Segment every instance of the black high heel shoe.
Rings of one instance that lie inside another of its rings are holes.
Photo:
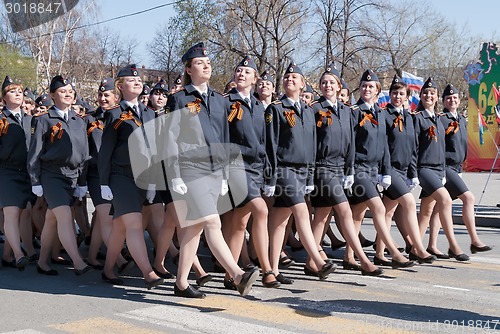
[[[376,256],[374,256],[374,258],[373,263],[378,266],[391,266],[392,264],[392,262],[381,259]]]
[[[200,287],[204,286],[207,283],[212,280],[213,277],[209,274],[208,274],[204,276],[196,279],[196,284]]]
[[[358,264],[351,263],[345,260],[342,261],[342,266],[344,270],[352,270],[357,271],[361,270],[361,266]]]
[[[150,290],[155,287],[164,283],[164,280],[162,278],[158,278],[151,281],[144,280],[145,284],[145,287],[148,289],[146,290]]]
[[[57,271],[53,269],[46,270],[42,269],[37,263],[36,268],[38,273],[49,276],[54,276],[58,275],[58,273]]]
[[[262,282],[263,286],[267,288],[277,288],[282,284],[276,280],[268,282],[266,282],[265,283],[264,278],[270,275],[276,276],[273,271],[272,272],[271,270],[264,273],[263,272]]]
[[[323,266],[318,272],[317,276],[318,276],[320,280],[325,280],[328,276],[331,273],[336,270],[336,265],[331,262],[326,262]]]
[[[493,248],[492,246],[484,245],[486,246],[479,247],[472,244],[471,243],[470,249],[472,254],[474,254],[478,252],[484,252],[492,250]]]
[[[177,278],[173,274],[167,271],[166,273],[163,273],[159,271],[155,268],[153,266],[153,270],[155,274],[159,277],[163,279],[170,279]]]
[[[379,276],[383,274],[385,272],[382,269],[378,268],[373,271],[367,271],[361,268],[361,272],[363,276]]]
[[[206,297],[205,293],[203,293],[189,285],[186,289],[182,290],[179,289],[175,283],[174,284],[174,295],[176,296],[188,298],[198,298],[202,299]]]
[[[470,259],[469,256],[464,253],[459,254],[455,254],[450,248],[448,251],[448,254],[450,258],[454,258],[458,261],[462,262],[463,261],[468,261]]]
[[[428,257],[422,258],[418,256],[411,252],[409,254],[409,259],[413,261],[417,261],[420,264],[431,264],[438,258],[434,255],[429,255]]]
[[[427,248],[426,251],[430,254],[435,256],[439,259],[447,259],[451,258],[447,255],[443,253],[437,253],[433,251],[431,250],[433,249]]]
[[[122,279],[118,278],[111,278],[107,277],[105,273],[103,272],[101,272],[101,279],[105,282],[109,283],[113,285],[123,285],[124,283]]]
[[[410,260],[405,262],[401,262],[394,259],[392,259],[391,263],[392,269],[405,268],[413,267],[415,264],[415,262]]]

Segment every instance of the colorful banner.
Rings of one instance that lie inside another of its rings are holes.
[[[480,61],[467,65],[464,72],[464,77],[469,86],[468,115],[468,135],[469,141],[467,158],[464,165],[465,171],[490,171],[493,166],[495,172],[500,172],[500,156],[494,167],[493,164],[494,160],[497,155],[500,142],[499,120],[495,109],[500,100],[495,94],[494,85],[500,92],[500,56],[498,47],[493,43],[483,43],[480,54]]]

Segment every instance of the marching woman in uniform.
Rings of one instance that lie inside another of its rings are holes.
[[[492,247],[484,244],[480,239],[477,233],[474,214],[474,196],[469,190],[462,178],[462,165],[466,157],[468,144],[467,123],[465,119],[458,111],[460,101],[459,92],[453,85],[448,84],[442,93],[442,98],[444,109],[439,118],[445,129],[445,137],[446,147],[445,151],[446,161],[446,166],[445,170],[446,178],[446,182],[445,187],[448,191],[452,199],[460,198],[463,203],[462,214],[463,220],[471,239],[470,249],[472,253],[490,251]],[[438,217],[434,215],[431,222],[428,248],[434,252],[438,253],[436,244],[438,232],[440,226]]]
[[[445,130],[443,124],[436,113],[436,107],[438,99],[437,84],[429,77],[424,84],[420,93],[421,97],[420,101],[417,107],[417,113],[414,117],[414,123],[417,153],[417,169],[419,181],[422,188],[420,212],[418,216],[421,237],[422,239],[428,226],[434,207],[437,212],[449,243],[448,255],[455,258],[458,261],[465,261],[469,260],[469,256],[462,252],[458,244],[453,231],[452,208],[452,200],[449,193],[444,186],[446,182],[445,167],[446,158],[445,157]],[[432,254],[432,250],[427,250]]]
[[[141,212],[144,200],[152,201],[156,193],[154,186],[150,181],[150,176],[147,171],[138,176],[133,174],[131,159],[131,155],[141,155],[141,151],[135,152],[134,146],[129,145],[129,139],[135,130],[141,128],[141,137],[144,132],[144,123],[154,119],[154,112],[137,100],[143,88],[143,84],[135,65],[127,65],[118,72],[114,87],[119,91],[121,102],[114,108],[107,111],[101,146],[98,157],[98,170],[100,178],[101,195],[103,199],[112,201],[113,220],[111,232],[108,239],[108,247],[102,279],[117,284],[121,283],[113,270],[125,240],[131,255],[143,274],[145,285],[148,290],[162,283],[163,279],[154,273],[148,258],[144,237]]]
[[[414,265],[414,261],[408,261],[398,250],[385,223],[385,209],[376,186],[377,182],[385,188],[391,186],[391,173],[390,156],[387,141],[385,114],[381,110],[378,105],[374,102],[380,90],[380,83],[375,73],[369,69],[363,73],[360,82],[360,100],[352,107],[353,115],[355,138],[354,182],[352,186],[352,192],[349,196],[353,217],[358,231],[360,230],[361,224],[367,208],[370,209],[378,236],[383,240],[392,255],[392,262],[384,263],[378,260],[384,256],[384,249],[378,249],[374,261],[376,265],[382,264],[391,266],[395,269],[402,267],[409,267]],[[346,247],[347,259],[351,262],[355,261],[351,247]]]
[[[225,223],[223,229],[227,229],[226,240],[235,260],[238,261],[245,237],[245,232],[248,221],[252,215],[252,238],[255,251],[263,272],[262,282],[265,287],[276,288],[281,284],[274,277],[269,260],[269,237],[267,225],[268,211],[265,201],[261,198],[261,189],[264,183],[264,170],[266,163],[266,159],[264,107],[262,103],[251,96],[251,91],[257,80],[257,67],[255,63],[250,57],[246,56],[237,66],[234,73],[234,81],[237,85],[226,96],[231,106],[228,116],[230,139],[231,143],[237,144],[242,156],[244,164],[244,175],[232,175],[230,166],[230,178],[238,178],[238,181],[246,182],[246,186],[242,187],[247,196],[232,212],[231,221]]]
[[[337,69],[331,64],[322,75],[320,79],[320,87],[322,95],[319,99],[313,102],[312,107],[315,116],[317,141],[316,150],[315,183],[316,191],[311,194],[311,202],[315,210],[312,228],[317,245],[321,243],[326,225],[332,209],[336,211],[336,221],[340,226],[349,244],[354,250],[362,265],[351,263],[346,258],[343,262],[343,268],[361,270],[363,275],[377,276],[384,272],[372,264],[363,251],[352,217],[352,213],[343,188],[350,188],[354,180],[354,136],[350,109],[337,99],[341,86],[340,75]],[[309,259],[305,269],[305,273],[318,271],[313,262]],[[326,254],[321,253],[326,261]]]
[[[264,105],[264,111],[267,107],[274,99],[275,90],[273,81],[273,77],[265,70],[258,79],[256,84],[255,95],[259,101]]]
[[[314,189],[314,174],[316,138],[314,116],[310,107],[300,100],[300,93],[305,87],[305,80],[299,67],[291,62],[284,75],[283,84],[285,93],[279,100],[272,103],[266,110],[266,139],[267,153],[271,169],[269,177],[264,188],[264,196],[277,196],[274,205],[270,212],[269,223],[271,265],[278,281],[283,284],[293,284],[292,280],[279,273],[278,267],[285,234],[286,225],[291,214],[293,214],[298,233],[302,244],[318,270],[318,277],[322,280],[326,279],[329,274],[335,270],[334,264],[323,260],[311,229],[310,216],[308,208],[305,202],[305,195],[311,193]]]
[[[71,206],[75,197],[83,198],[87,191],[85,169],[85,165],[88,158],[88,146],[85,121],[70,108],[74,98],[74,90],[68,80],[59,75],[52,78],[50,85],[50,96],[55,104],[45,113],[39,115],[35,119],[28,157],[28,169],[31,179],[33,193],[39,197],[44,196],[48,206],[41,238],[41,245],[40,256],[37,267],[39,273],[47,275],[58,275],[57,271],[50,269],[48,262],[54,244],[57,240],[57,234],[62,245],[72,259],[75,275],[82,275],[91,269],[83,260],[79,253],[76,241]]]
[[[227,117],[229,106],[225,98],[207,85],[212,73],[210,60],[207,55],[207,51],[203,43],[198,43],[189,49],[182,58],[185,68],[183,89],[169,96],[167,106],[170,111],[170,123],[166,125],[167,136],[166,141],[168,153],[170,157],[167,163],[167,174],[172,186],[171,188],[174,201],[180,200],[187,205],[187,216],[178,210],[180,226],[184,230],[181,234],[179,261],[177,279],[174,288],[174,295],[192,298],[204,298],[205,294],[189,285],[188,277],[199,243],[201,232],[204,231],[208,245],[217,260],[225,269],[233,279],[239,293],[244,296],[248,294],[259,273],[255,270],[245,272],[239,268],[223,238],[217,203],[220,195],[224,196],[228,190],[227,177],[229,130]]]
[[[87,178],[88,190],[96,212],[96,217],[93,228],[94,230],[88,256],[87,263],[95,269],[102,269],[102,265],[97,259],[98,247],[94,247],[94,236],[103,241],[107,247],[112,227],[112,216],[110,215],[111,205],[111,201],[102,198],[101,194],[98,167],[98,155],[102,142],[102,138],[107,110],[115,108],[119,101],[119,93],[115,92],[114,79],[109,77],[101,80],[98,90],[98,100],[99,106],[92,116],[87,114],[84,119],[87,124],[87,133],[89,145],[89,152],[90,158],[88,164]],[[121,273],[128,265],[129,268],[133,265],[132,260],[129,264],[120,254],[117,260],[117,264]],[[99,230],[101,237],[98,235],[96,230]]]
[[[405,223],[402,227],[404,237],[409,236],[412,242],[412,248],[410,251],[410,260],[416,260],[420,263],[431,263],[437,258],[428,253],[422,243],[419,230],[417,216],[415,199],[409,190],[419,185],[417,174],[416,166],[412,161],[416,155],[415,136],[412,117],[408,111],[403,106],[409,94],[409,87],[395,74],[389,90],[390,98],[390,102],[387,106],[385,118],[386,122],[387,138],[392,167],[391,176],[391,184],[383,193],[384,195],[383,202],[386,209],[386,218],[387,226],[390,230],[393,214],[399,206],[400,214],[399,219]],[[377,249],[385,249],[383,242],[380,238],[377,241]],[[388,259],[382,258],[383,262]]]
[[[26,169],[31,125],[31,116],[23,112],[21,108],[23,101],[23,87],[19,84],[14,82],[7,76],[2,85],[2,98],[4,106],[0,114],[0,175],[2,175],[2,184],[0,188],[0,207],[3,208],[5,237],[14,254],[14,260],[2,258],[2,263],[22,271],[29,261],[24,255],[20,243],[20,233],[21,215],[31,197],[29,175]]]
[[[152,203],[145,201],[143,209],[143,223],[147,226],[154,243],[156,252],[153,267],[154,272],[160,277],[166,279],[170,279],[176,277],[164,267],[165,257],[175,231],[175,222],[171,219],[166,220],[164,204],[158,191]],[[155,117],[161,117],[165,112],[165,107],[167,102],[168,90],[166,80],[160,79],[151,90],[148,101],[148,107],[155,112]]]

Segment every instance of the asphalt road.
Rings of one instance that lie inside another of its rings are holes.
[[[208,294],[205,300],[192,300],[173,296],[173,279],[156,289],[147,291],[137,269],[125,277],[126,286],[114,287],[100,281],[99,271],[93,271],[80,277],[75,276],[71,269],[59,268],[60,276],[48,277],[37,274],[34,265],[30,266],[23,272],[8,268],[0,268],[0,333],[213,333],[217,334],[230,333],[411,333],[500,333],[500,229],[480,228],[478,233],[485,243],[497,246],[490,252],[472,255],[468,263],[460,263],[454,260],[440,260],[431,265],[421,265],[404,270],[387,269],[383,278],[366,277],[357,272],[350,272],[339,269],[324,282],[303,274],[304,251],[293,253],[298,263],[282,273],[295,279],[295,284],[277,289],[263,288],[259,280],[248,297],[242,298],[234,291],[225,290],[222,285],[223,274],[213,274],[216,278],[201,289]],[[470,241],[464,227],[456,226],[456,234],[462,249],[468,250]],[[375,232],[369,219],[363,225],[364,234],[372,238]],[[204,266],[210,271],[211,266],[206,249],[201,248]],[[444,235],[439,236],[440,249],[446,252],[447,244]],[[339,264],[343,249],[333,252]],[[371,257],[374,253],[371,248],[366,250]],[[168,267],[175,271],[175,267],[168,261]]]

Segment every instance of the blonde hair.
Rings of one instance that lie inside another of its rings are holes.
[[[118,93],[119,99],[120,100],[124,99],[123,98],[123,95],[121,89],[117,86],[123,84],[125,81],[125,77],[119,77],[115,79],[114,87],[115,93]]]

